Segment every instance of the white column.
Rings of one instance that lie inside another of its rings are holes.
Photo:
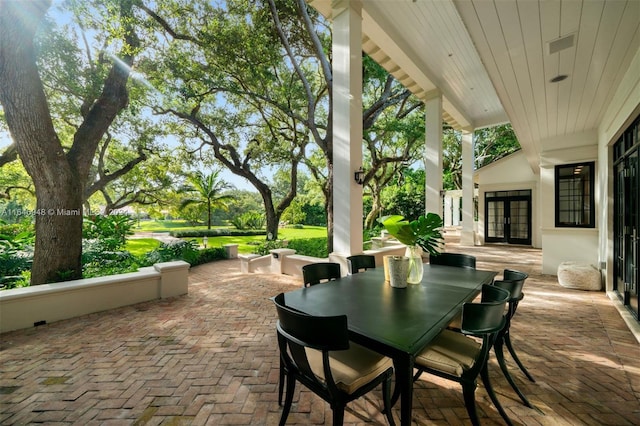
[[[474,183],[473,179],[474,167],[474,150],[473,131],[463,131],[462,136],[462,225],[460,243],[462,245],[474,245],[475,240],[474,235],[474,205],[473,201],[474,193]]]
[[[333,60],[332,64],[333,78],[333,163],[334,167],[333,188],[334,228],[333,244],[334,254],[343,256],[362,252],[363,221],[362,186],[357,184],[354,179],[354,173],[362,164],[362,31],[361,2],[352,0],[333,1],[333,42],[332,46]]]
[[[436,213],[443,217],[443,202],[441,194],[443,182],[442,127],[443,118],[442,109],[442,96],[440,92],[425,101],[425,152],[424,156],[426,184],[425,193],[425,202],[426,212]]]
[[[455,226],[459,226],[460,224],[460,199],[461,197],[457,195],[453,195],[451,203],[452,207],[452,225]]]
[[[444,200],[444,211],[443,222],[445,227],[451,226],[454,225],[454,219],[452,215],[453,203],[452,205],[453,199],[454,198],[450,195],[446,195],[445,193]]]

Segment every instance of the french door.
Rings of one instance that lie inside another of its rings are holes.
[[[623,302],[636,318],[640,319],[639,311],[640,255],[640,121],[636,120],[614,146],[615,171],[614,200],[614,288]]]
[[[531,190],[518,190],[516,191],[503,191],[487,192],[485,195],[485,242],[499,242],[513,244],[531,245]]]

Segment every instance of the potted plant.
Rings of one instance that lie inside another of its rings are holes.
[[[428,213],[415,220],[411,221],[406,220],[403,216],[397,215],[385,216],[377,220],[384,226],[388,233],[399,241],[407,246],[407,257],[409,257],[409,272],[408,283],[419,283],[422,279],[423,270],[421,250],[427,251],[430,255],[435,255],[439,254],[441,244],[443,239],[441,231],[443,224],[441,217],[435,213]]]

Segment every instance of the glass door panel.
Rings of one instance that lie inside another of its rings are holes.
[[[509,242],[515,244],[531,244],[530,204],[530,200],[514,200],[509,202]]]
[[[626,276],[625,279],[627,286],[629,306],[638,319],[638,284],[639,241],[640,237],[639,232],[640,203],[638,199],[640,196],[640,189],[638,155],[638,149],[628,158],[628,176],[629,196],[627,199],[628,204],[627,215],[628,213],[626,231],[628,246],[625,251]]]
[[[501,242],[505,241],[504,226],[504,201],[487,201],[487,216],[486,214],[487,221],[486,240],[493,242]]]

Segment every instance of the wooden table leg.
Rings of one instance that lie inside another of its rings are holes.
[[[413,360],[410,355],[394,358],[394,366],[396,378],[396,386],[394,390],[394,394],[392,400],[392,406],[400,397],[401,409],[400,424],[404,426],[410,426],[412,417],[413,380]]]

